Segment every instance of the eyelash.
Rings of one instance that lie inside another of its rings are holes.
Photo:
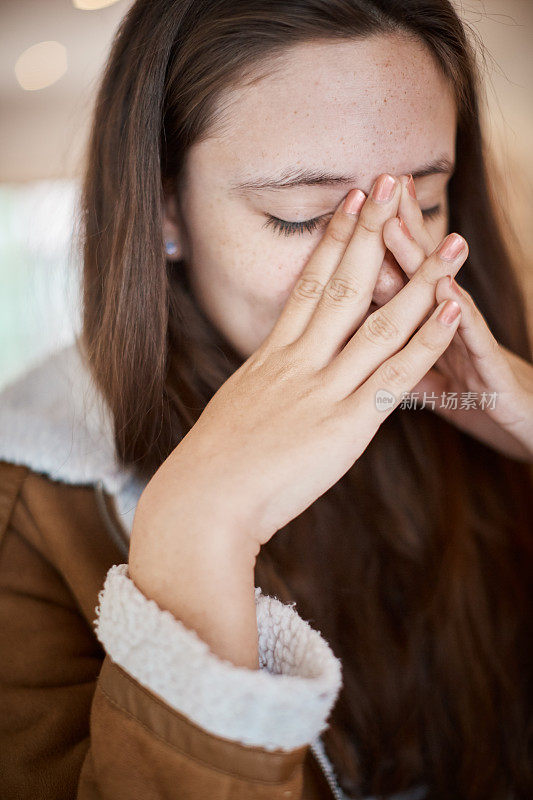
[[[319,224],[327,215],[299,222],[292,222],[280,219],[267,213],[268,220],[263,227],[271,227],[277,232],[283,235],[288,236],[296,234],[302,235],[306,232],[312,232],[317,229]],[[421,212],[425,219],[433,219],[440,215],[442,211],[441,204]]]

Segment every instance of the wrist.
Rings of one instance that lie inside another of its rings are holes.
[[[171,468],[162,473],[158,470],[144,489],[137,504],[133,525],[137,536],[156,535],[165,538],[179,531],[196,530],[201,531],[201,536],[216,540],[219,536],[228,547],[237,548],[255,546],[259,551],[252,516],[238,496],[234,496],[220,481],[185,466],[178,467],[174,461]]]
[[[188,628],[195,631],[216,655],[238,665],[258,669],[257,625],[255,612],[254,569],[259,546],[250,538],[243,535],[233,524],[233,519],[218,521],[211,507],[209,515],[198,513],[198,508],[181,507],[177,505],[171,520],[167,517],[155,519],[148,513],[148,506],[142,507],[138,518],[136,513],[131,538],[128,568],[129,577],[143,594],[156,602],[161,609],[168,610]]]

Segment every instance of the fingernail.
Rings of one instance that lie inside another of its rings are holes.
[[[414,181],[412,174],[409,174],[408,178],[407,188],[410,195],[416,200],[417,198]]]
[[[453,260],[463,251],[465,244],[465,240],[460,235],[453,233],[446,237],[438,252],[441,258],[445,260]]]
[[[374,186],[372,194],[372,199],[378,203],[384,203],[390,201],[393,195],[396,183],[395,177],[386,174],[379,177]]]
[[[444,304],[437,316],[437,319],[444,324],[449,325],[455,321],[459,314],[461,310],[459,304],[451,300],[447,300]]]
[[[399,216],[399,225],[401,229],[404,233],[410,240],[414,240],[414,238],[409,230],[408,226],[407,225],[401,216]]]
[[[359,189],[351,190],[346,197],[343,206],[343,211],[348,214],[355,215],[359,213],[366,199],[365,193]]]

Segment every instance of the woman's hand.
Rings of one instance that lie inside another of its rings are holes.
[[[415,386],[447,348],[459,323],[457,318],[450,326],[439,321],[435,309],[435,285],[443,275],[456,273],[468,255],[467,243],[459,236],[463,250],[447,261],[436,249],[408,283],[387,304],[366,317],[385,252],[383,229],[386,221],[396,216],[401,194],[401,182],[392,178],[391,199],[377,201],[374,195],[365,200],[359,215],[346,213],[341,202],[302,272],[269,336],[213,396],[194,426],[156,473],[141,496],[140,507],[147,507],[149,498],[157,499],[157,508],[171,509],[176,497],[168,485],[185,487],[201,509],[208,495],[209,508],[229,517],[261,545],[339,480],[367,447],[383,420],[399,405],[401,393]],[[375,395],[378,390],[389,391],[394,400],[386,411],[376,408]],[[354,188],[347,198],[352,202],[365,194]],[[159,517],[165,512],[153,510]]]
[[[491,332],[473,299],[453,278],[443,277],[437,282],[436,293],[437,303],[449,298],[455,300],[461,307],[460,321],[451,344],[414,388],[413,393],[437,395],[437,400],[426,406],[462,430],[509,457],[523,461],[533,462],[533,366],[499,344]],[[384,230],[384,240],[409,279],[424,262],[433,245],[416,198],[408,189],[404,177],[399,208],[399,218],[388,222]],[[446,401],[448,394],[456,397],[456,403],[447,408]],[[468,404],[468,391],[473,405]],[[464,392],[464,404],[459,402]]]
[[[255,556],[263,544],[337,482],[362,454],[384,420],[399,404],[403,393],[412,390],[449,346],[460,320],[441,317],[443,308],[435,309],[435,287],[441,276],[457,273],[469,252],[464,239],[462,251],[451,258],[447,250],[450,238],[426,259],[412,279],[383,307],[367,315],[386,249],[383,238],[384,223],[397,215],[402,186],[398,180],[382,175],[369,198],[355,188],[338,207],[286,302],[269,336],[217,391],[191,429],[149,481],[137,505],[130,544],[129,572],[141,590],[200,634],[216,653],[238,664],[257,666],[257,631],[253,598]],[[390,402],[384,407],[376,401],[376,393]]]

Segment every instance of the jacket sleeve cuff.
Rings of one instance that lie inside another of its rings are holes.
[[[169,611],[161,609],[155,601],[146,597],[128,576],[128,564],[111,566],[98,597],[97,617],[94,621],[97,637],[112,660],[148,689],[159,695],[167,704],[207,731],[224,738],[268,750],[290,750],[310,743],[326,729],[328,717],[342,685],[341,664],[324,638],[297,614],[292,604],[286,604],[255,589],[260,670],[253,670],[239,666],[217,656],[194,630],[189,629]]]

